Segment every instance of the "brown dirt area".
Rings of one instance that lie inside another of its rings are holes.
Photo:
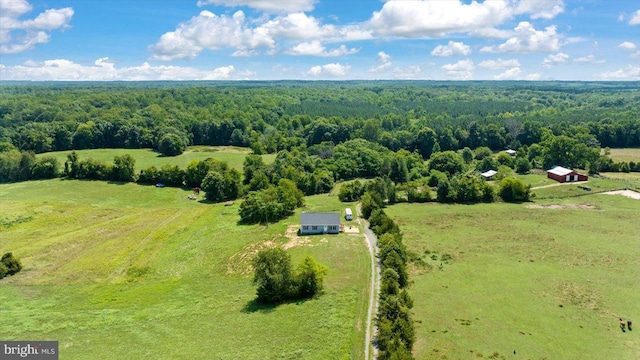
[[[299,226],[295,225],[289,225],[284,236],[290,240],[282,246],[284,250],[299,246],[317,246],[312,244],[310,236],[298,236]],[[329,240],[325,237],[320,239],[320,243],[325,243]]]
[[[601,194],[610,195],[620,195],[634,199],[639,200],[640,200],[640,193],[632,190],[617,190],[619,191],[615,191],[605,192]]]
[[[567,205],[549,204],[535,204],[531,205],[527,205],[526,208],[537,209],[548,209],[569,210],[598,210],[597,206],[590,204],[571,204]]]

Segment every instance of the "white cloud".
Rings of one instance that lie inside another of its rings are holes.
[[[522,70],[518,67],[514,67],[509,69],[508,69],[503,72],[499,74],[494,76],[495,81],[496,80],[512,80],[519,79],[519,76]]]
[[[291,55],[306,55],[328,57],[333,57],[358,53],[359,49],[354,48],[348,49],[345,45],[341,45],[341,46],[328,51],[319,41],[315,40],[310,42],[304,42],[297,45],[284,53]]]
[[[74,13],[72,8],[66,7],[68,8],[54,9],[49,9],[39,15],[34,19],[22,22],[21,28],[30,29],[52,30],[68,26],[69,23]]]
[[[331,64],[320,65],[312,67],[307,73],[309,75],[315,77],[327,76],[328,77],[344,77],[352,67],[349,65],[342,65],[339,63],[329,63]]]
[[[486,60],[479,63],[477,67],[484,68],[493,70],[508,69],[518,67],[520,66],[519,60],[515,59],[504,60],[500,58],[496,60]]]
[[[520,0],[516,5],[514,13],[516,15],[528,13],[532,19],[539,19],[537,18],[549,19],[553,18],[564,11],[564,4],[563,0]]]
[[[528,14],[532,19],[551,19],[564,11],[564,0],[495,0],[480,2],[476,1],[446,0],[448,1],[434,0],[406,1],[402,0],[386,0],[381,10],[373,13],[368,25],[376,34],[383,36],[393,36],[414,38],[419,37],[441,37],[450,33],[463,33],[468,32],[481,37],[494,37],[503,38],[507,35],[504,31],[495,29],[496,26],[518,15]]]
[[[381,10],[374,12],[368,24],[375,33],[382,36],[419,37],[440,37],[453,32],[465,32],[480,28],[490,28],[501,23],[512,16],[513,9],[509,5],[509,1],[504,0],[488,1],[480,3],[474,1],[469,4],[465,4],[458,0],[454,1],[441,1],[435,0],[413,1],[391,0],[385,2]]]
[[[454,80],[469,80],[473,78],[473,71],[475,68],[473,61],[468,59],[464,60],[461,60],[456,63],[452,64],[445,64],[440,68],[445,71],[448,78]]]
[[[520,22],[514,30],[514,36],[510,38],[505,42],[497,46],[489,46],[481,48],[481,52],[498,53],[508,52],[517,53],[542,52],[549,52],[558,51],[562,45],[560,40],[562,35],[557,34],[555,25],[546,27],[544,31],[535,29],[533,25],[528,22]]]
[[[446,57],[454,55],[468,55],[472,52],[469,46],[461,42],[449,41],[447,45],[438,45],[431,53],[432,56],[437,56]]]
[[[598,64],[605,63],[605,60],[597,59],[596,59],[594,55],[591,54],[586,56],[574,59],[573,61],[576,62],[581,63],[585,63]]]
[[[181,23],[175,31],[164,33],[156,44],[150,47],[154,54],[152,59],[166,61],[177,59],[192,59],[205,49],[215,50],[222,48],[234,48],[238,50],[237,55],[251,54],[252,51],[261,48],[274,48],[275,40],[267,33],[259,29],[252,29],[247,26],[245,16],[242,11],[238,11],[230,17],[225,15],[218,16],[206,10],[186,22]]]
[[[337,38],[339,34],[337,28],[332,24],[321,25],[320,21],[312,16],[309,16],[303,13],[292,13],[285,16],[277,17],[259,26],[256,30],[270,35],[270,36],[296,40],[317,39]]]
[[[420,66],[416,65],[409,65],[402,68],[395,68],[393,71],[393,75],[395,79],[406,80],[413,80],[417,79],[422,70],[421,70]]]
[[[633,53],[630,55],[629,56],[630,58],[639,59],[640,59],[640,51],[636,51],[638,52]]]
[[[535,73],[527,75],[525,79],[528,80],[532,81],[539,80],[541,78],[541,74],[539,73]]]
[[[618,45],[618,49],[619,48],[626,51],[631,51],[637,48],[635,44],[631,42],[626,41]]]
[[[543,67],[548,68],[554,67],[560,64],[567,63],[569,59],[569,55],[564,53],[559,53],[555,54],[551,54],[544,58],[542,65]]]
[[[66,59],[59,59],[47,60],[42,63],[29,61],[22,65],[10,66],[0,66],[0,78],[7,80],[69,81],[112,81],[116,80],[129,81],[156,80],[203,80],[244,79],[255,76],[253,72],[245,71],[239,71],[232,65],[206,70],[176,66],[152,66],[146,62],[139,66],[117,68],[114,62],[107,57],[96,60],[92,65],[78,64]]]
[[[382,51],[380,51],[377,55],[377,61],[380,65],[377,66],[370,69],[369,68],[369,72],[378,73],[382,72],[389,68],[392,64],[391,59],[392,57],[388,54]]]
[[[230,7],[245,6],[271,13],[285,13],[305,11],[312,11],[317,0],[240,0],[199,0],[197,4],[199,6],[204,6],[210,4]]]
[[[25,0],[7,0],[0,2],[0,12],[8,17],[15,18],[32,10],[32,6]]]
[[[626,67],[618,69],[619,70],[609,72],[605,72],[594,75],[597,78],[604,80],[640,80],[640,66],[628,65]]]
[[[630,19],[629,22],[630,25],[640,25],[640,10],[638,10],[632,14]]]
[[[20,17],[32,10],[32,6],[25,0],[4,0],[0,2],[0,53],[8,54],[20,52],[33,49],[39,44],[47,43],[50,39],[49,31],[67,28],[74,13],[73,9],[69,7],[57,9],[49,9],[37,15],[34,19],[20,20]]]
[[[177,59],[191,59],[197,56],[205,49],[216,50],[227,48],[235,50],[234,56],[259,55],[263,49],[267,55],[274,55],[278,49],[278,41],[309,41],[288,49],[287,53],[297,55],[338,56],[356,53],[360,49],[348,48],[344,45],[332,50],[320,50],[322,41],[329,41],[333,42],[371,39],[371,32],[357,25],[351,25],[339,27],[331,24],[323,24],[317,19],[304,13],[292,13],[282,16],[271,17],[266,15],[258,19],[247,19],[243,11],[238,11],[231,16],[223,15],[218,15],[206,10],[188,21],[179,24],[175,31],[168,32],[161,36],[158,42],[150,47],[153,53],[152,59],[166,61]]]
[[[482,38],[508,39],[513,36],[513,31],[497,29],[493,28],[482,28],[478,29],[475,29],[469,32],[469,35]]]

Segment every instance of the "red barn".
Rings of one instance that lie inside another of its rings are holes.
[[[556,166],[547,171],[548,178],[550,178],[562,183],[567,182],[588,181],[588,176],[584,174],[579,173],[573,170],[569,169],[560,166]]]

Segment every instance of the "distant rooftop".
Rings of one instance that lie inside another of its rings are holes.
[[[303,212],[300,216],[300,223],[302,226],[309,225],[318,225],[335,224],[339,224],[341,216],[340,213],[328,212]]]
[[[497,174],[497,171],[493,170],[488,170],[488,171],[481,173],[481,176],[488,178],[493,176],[493,175]]]

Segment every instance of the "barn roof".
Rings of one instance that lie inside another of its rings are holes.
[[[340,213],[326,212],[320,213],[322,212],[303,212],[300,217],[300,224],[304,226],[305,225],[315,225],[336,224],[340,224]]]
[[[548,173],[551,173],[560,176],[564,176],[570,174],[574,172],[573,170],[569,169],[560,166],[556,166],[548,170]]]

